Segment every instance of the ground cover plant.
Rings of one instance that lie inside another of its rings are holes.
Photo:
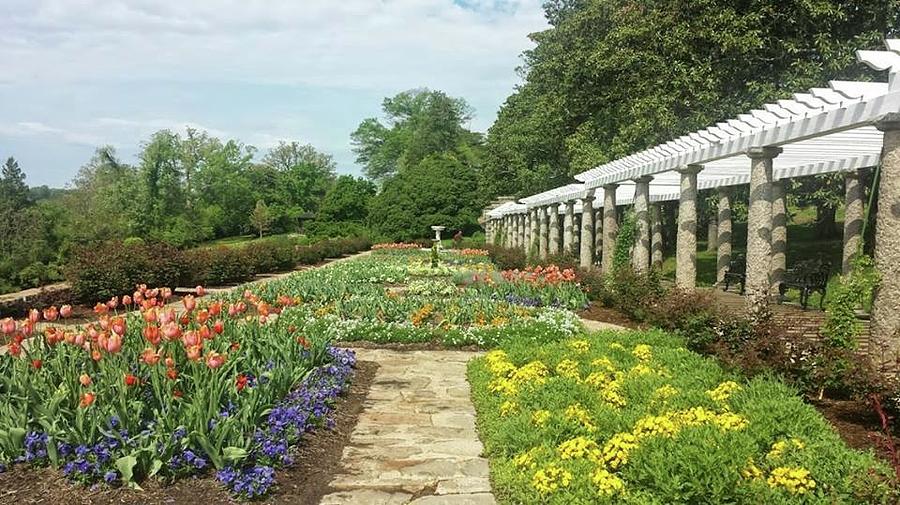
[[[45,325],[38,331],[36,324],[42,319],[54,324],[67,310],[32,311],[23,321],[3,319],[0,330],[11,339],[4,355],[0,356],[0,472],[11,464],[53,466],[77,482],[135,485],[151,477],[167,480],[211,471],[233,493],[249,498],[265,494],[273,484],[275,469],[292,463],[290,449],[308,430],[326,426],[332,403],[348,384],[356,360],[352,352],[333,348],[322,334],[298,331],[299,314],[292,310],[297,301],[284,297],[272,304],[250,295],[231,303],[185,297],[179,310],[164,306],[172,291],[141,287],[131,295],[96,305],[98,321],[81,327]]]
[[[551,344],[534,345],[512,339],[470,364],[469,372],[481,435],[491,462],[493,489],[502,503],[896,503],[894,473],[870,454],[849,450],[823,417],[780,381],[764,375],[747,381],[725,372],[716,362],[685,349],[683,339],[657,331],[643,332],[604,332]]]

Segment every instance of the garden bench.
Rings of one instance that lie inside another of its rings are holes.
[[[728,291],[729,287],[734,283],[740,283],[740,294],[745,294],[746,268],[746,260],[744,255],[740,254],[732,255],[732,258],[726,271],[725,272],[723,281],[724,283],[723,291]]]
[[[811,294],[817,292],[821,293],[819,308],[823,309],[826,293],[826,289],[831,270],[830,263],[817,260],[809,260],[798,263],[795,267],[786,270],[784,277],[784,281],[779,284],[779,293],[783,297],[788,289],[798,289],[800,292],[800,304],[805,309],[807,308]]]

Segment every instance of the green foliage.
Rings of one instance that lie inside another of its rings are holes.
[[[796,91],[822,85],[831,79],[869,80],[874,74],[856,61],[854,50],[884,46],[881,39],[897,34],[900,12],[894,0],[877,0],[865,3],[836,0],[785,3],[775,0],[744,2],[709,0],[691,2],[611,0],[602,2],[554,0],[544,3],[549,29],[530,35],[537,45],[524,53],[524,83],[506,100],[488,134],[484,179],[490,194],[530,194],[562,185],[571,175],[747,111]]]
[[[896,481],[890,469],[872,455],[848,448],[829,423],[790,388],[768,374],[744,382],[709,360],[685,349],[683,340],[659,331],[604,332],[555,343],[535,343],[512,340],[502,344],[502,349],[471,361],[468,370],[479,429],[491,467],[493,491],[509,503],[654,503],[892,503],[897,497]],[[773,478],[778,467],[803,468],[816,485],[802,494],[794,492]],[[553,489],[538,490],[539,473],[552,466],[567,472],[570,478]],[[598,483],[612,480],[622,486],[605,493]],[[593,479],[600,469],[605,470],[600,481]],[[572,447],[577,437],[583,451]],[[631,444],[613,444],[618,439]]]
[[[637,233],[637,225],[634,213],[630,211],[627,211],[619,227],[615,243],[613,263],[613,269],[618,270],[631,267],[631,262],[632,250],[635,244]]]
[[[321,222],[352,222],[363,223],[368,215],[368,209],[370,201],[376,192],[375,185],[369,181],[348,175],[342,175],[336,179],[335,183],[324,196],[319,206],[317,220]]]
[[[856,315],[856,310],[865,308],[870,304],[875,291],[880,281],[880,276],[875,268],[873,259],[864,255],[859,255],[854,259],[851,272],[845,276],[841,276],[829,286],[828,301],[826,309],[826,320],[822,330],[825,344],[830,347],[844,349],[857,349],[857,338],[860,332],[859,321]]]
[[[406,241],[429,236],[431,225],[443,225],[450,229],[461,229],[465,234],[478,228],[477,219],[481,209],[478,199],[472,197],[478,193],[475,170],[453,154],[447,153],[427,157],[420,163],[408,167],[386,182],[381,192],[372,201],[370,208],[369,225],[376,232],[394,241]]]
[[[263,236],[264,232],[268,230],[273,220],[273,217],[268,207],[264,201],[258,200],[250,216],[250,221],[253,226],[258,232],[261,239]]]

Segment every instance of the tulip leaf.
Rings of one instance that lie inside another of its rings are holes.
[[[122,481],[126,483],[131,483],[133,480],[133,470],[138,460],[132,455],[127,456],[124,456],[117,459],[114,464],[121,476]]]
[[[239,461],[244,459],[249,455],[246,449],[238,447],[225,447],[223,450],[223,454],[227,461]]]
[[[159,459],[153,459],[150,466],[148,473],[148,477],[153,477],[162,469],[163,465],[163,461]]]

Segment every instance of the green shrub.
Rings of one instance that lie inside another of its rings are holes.
[[[254,274],[288,270],[292,269],[296,263],[294,259],[294,252],[295,244],[290,238],[284,237],[274,237],[271,238],[253,241],[241,247],[248,261],[251,261],[251,269]]]
[[[244,247],[235,247],[219,246],[214,247],[194,249],[186,252],[190,269],[190,285],[218,286],[243,282],[253,278],[255,263]]]
[[[484,248],[488,250],[490,259],[499,269],[504,270],[524,269],[527,265],[526,254],[519,249],[511,248],[506,248],[502,246],[494,245],[485,245]]]

